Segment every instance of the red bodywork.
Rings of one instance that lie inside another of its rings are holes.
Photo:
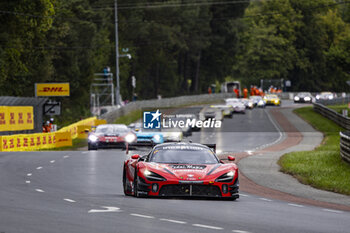
[[[139,184],[141,182],[141,190],[142,196],[194,196],[217,197],[223,197],[235,199],[239,197],[238,192],[239,187],[238,176],[238,168],[236,164],[232,163],[222,164],[224,163],[197,165],[199,164],[167,164],[150,162],[138,161],[138,159],[129,158],[124,164],[124,172],[123,176],[124,182],[124,191],[126,195],[136,195],[134,184],[135,175],[137,175]],[[146,170],[157,174],[166,179],[167,180],[159,181],[153,179],[149,180],[145,174]],[[220,182],[216,179],[230,172],[234,173],[233,177],[225,182]],[[153,190],[153,184],[157,184],[158,188]],[[138,156],[131,156],[135,158]]]

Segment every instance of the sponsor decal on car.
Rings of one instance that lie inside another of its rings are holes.
[[[174,169],[182,169],[197,170],[202,170],[206,168],[206,166],[204,165],[172,165],[171,167]]]

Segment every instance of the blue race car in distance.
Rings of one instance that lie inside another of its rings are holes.
[[[164,142],[164,138],[162,132],[158,131],[155,129],[145,129],[143,128],[141,123],[136,123],[128,125],[130,126],[128,127],[133,130],[136,135],[137,139],[132,145],[133,146],[153,146]]]

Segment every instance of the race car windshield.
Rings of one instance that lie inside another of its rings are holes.
[[[102,127],[97,127],[96,129],[96,133],[107,134],[118,134],[125,133],[129,132],[129,129],[128,128],[113,126],[100,126]]]
[[[157,148],[153,153],[150,158],[150,162],[162,163],[175,164],[214,164],[219,163],[219,161],[211,150],[204,148],[199,149],[161,149],[157,150]]]

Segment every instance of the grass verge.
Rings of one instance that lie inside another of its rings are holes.
[[[294,176],[302,183],[321,189],[348,195],[350,195],[350,165],[341,159],[340,153],[339,142],[340,140],[339,131],[345,130],[332,121],[313,111],[312,107],[303,107],[293,111],[310,124],[316,129],[324,134],[325,137],[321,145],[313,151],[294,152],[283,155],[278,162],[281,167],[281,171]]]
[[[135,110],[137,111],[133,111],[128,114],[125,115],[118,118],[114,121],[114,123],[119,124],[124,124],[128,125],[138,120],[142,115],[142,111],[140,110]]]
[[[344,104],[340,105],[327,105],[327,107],[336,111],[337,113],[342,114],[342,110],[345,109],[347,109],[348,111],[348,117],[350,114],[350,110],[348,109],[348,105],[347,104]]]

